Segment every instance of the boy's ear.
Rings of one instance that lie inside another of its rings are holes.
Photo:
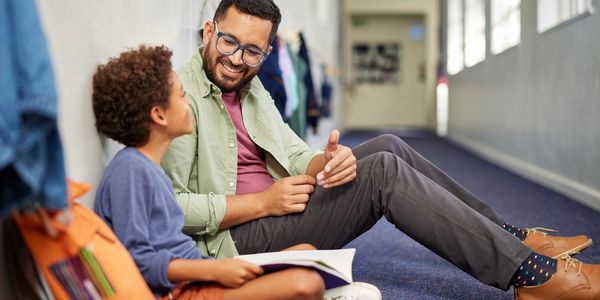
[[[167,123],[167,118],[164,109],[163,109],[158,106],[155,106],[151,108],[150,114],[152,121],[158,125],[166,126],[168,122]]]

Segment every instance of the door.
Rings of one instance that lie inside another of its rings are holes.
[[[425,29],[422,15],[352,15],[345,31],[346,71],[344,78],[345,85],[343,111],[343,120],[345,129],[367,129],[408,127],[413,128],[423,128],[427,126],[427,120],[425,102]]]

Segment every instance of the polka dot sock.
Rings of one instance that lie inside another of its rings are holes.
[[[527,237],[527,231],[515,226],[511,225],[507,223],[504,223],[502,226],[503,230],[504,229],[518,238],[522,241]]]
[[[557,269],[557,260],[534,252],[532,252],[519,268],[512,278],[510,284],[517,288],[523,286],[538,286],[550,279]]]

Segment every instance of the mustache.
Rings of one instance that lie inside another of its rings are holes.
[[[231,61],[227,56],[221,56],[217,58],[217,63],[221,63],[222,62],[228,66],[239,70],[242,72],[246,72],[248,70],[248,66],[244,63],[242,61],[242,63],[237,65],[232,62]]]

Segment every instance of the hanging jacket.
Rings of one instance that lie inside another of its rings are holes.
[[[56,120],[57,112],[55,84],[45,38],[41,28],[34,0],[0,0],[0,200],[0,215],[3,215],[12,208],[29,206],[39,204],[50,209],[60,209],[67,206],[65,170],[60,138]]]
[[[306,118],[307,114],[306,109],[306,99],[307,91],[303,80],[305,76],[307,68],[306,64],[303,61],[298,55],[292,51],[291,47],[287,47],[287,48],[294,72],[293,77],[295,83],[293,92],[294,94],[296,103],[287,122],[290,127],[300,138],[305,139],[306,135]]]
[[[279,51],[278,42],[279,38],[276,36],[271,44],[272,48],[272,51],[260,67],[258,74],[258,76],[265,89],[270,93],[281,116],[285,118],[285,114],[287,99],[286,92],[282,75],[282,72],[279,66]]]
[[[317,131],[319,119],[321,115],[320,107],[314,85],[311,68],[311,61],[309,56],[308,49],[306,42],[302,33],[300,33],[299,36],[300,42],[300,46],[298,54],[303,61],[307,67],[306,73],[304,75],[303,80],[307,91],[306,96],[306,119],[307,125],[311,127],[314,133],[318,132]]]

